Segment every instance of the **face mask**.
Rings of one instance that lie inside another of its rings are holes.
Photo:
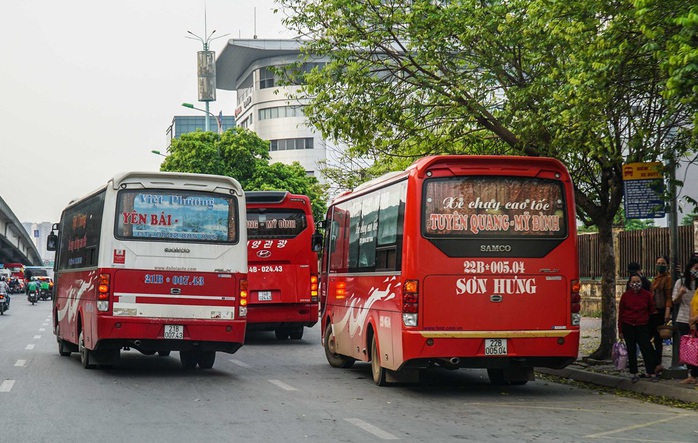
[[[657,265],[656,268],[657,273],[661,274],[666,272],[667,270],[667,265]]]
[[[629,284],[630,288],[636,292],[637,292],[641,289],[642,285],[642,283],[640,282],[633,282]]]
[[[694,269],[693,268],[690,272],[691,274],[694,278],[698,278],[698,270]]]

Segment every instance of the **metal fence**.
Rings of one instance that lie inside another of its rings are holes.
[[[617,278],[625,278],[627,263],[632,262],[638,262],[649,277],[654,274],[655,261],[658,256],[669,256],[670,234],[669,228],[649,228],[642,230],[617,232],[618,240],[615,252],[617,260]],[[599,248],[598,234],[578,234],[580,273],[580,278],[597,279],[601,277],[601,256]],[[695,250],[694,237],[694,225],[678,227],[677,239],[678,245],[678,255],[679,265],[684,266]],[[669,267],[673,268],[674,264]]]

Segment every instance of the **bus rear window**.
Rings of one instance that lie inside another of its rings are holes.
[[[247,213],[247,230],[248,240],[255,239],[282,238],[291,238],[295,237],[299,234],[307,227],[306,218],[306,214],[300,210],[272,210],[248,208]]]
[[[119,239],[136,239],[225,243],[237,243],[238,222],[235,215],[238,202],[234,197],[220,194],[185,191],[148,190],[121,190],[117,197],[117,208],[115,228],[115,236]]]
[[[467,176],[442,179],[426,180],[424,191],[423,231],[426,238],[551,238],[564,238],[567,234],[567,225],[564,194],[562,185],[559,181],[526,177],[480,176]]]

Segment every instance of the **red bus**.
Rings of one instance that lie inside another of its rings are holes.
[[[165,356],[177,350],[184,368],[212,368],[217,351],[233,353],[243,345],[246,327],[247,269],[246,231],[242,223],[245,205],[244,193],[238,181],[228,177],[181,173],[133,172],[116,176],[105,185],[85,197],[72,202],[63,211],[60,223],[53,226],[59,233],[48,235],[47,248],[56,251],[54,274],[53,322],[60,355],[66,356],[78,351],[83,367],[118,363],[121,349],[134,349],[144,354]]]
[[[327,211],[320,286],[322,300],[321,328],[326,357],[333,367],[349,367],[356,361],[370,362],[374,381],[380,386],[395,381],[417,381],[420,369],[436,365],[447,368],[486,368],[492,384],[523,384],[533,379],[533,367],[562,368],[577,359],[579,343],[580,305],[573,185],[567,170],[559,161],[549,158],[450,155],[425,157],[403,171],[386,174],[334,199]]]
[[[277,339],[302,339],[304,327],[312,327],[318,322],[318,251],[321,247],[322,237],[315,229],[310,200],[307,196],[292,194],[286,191],[247,191],[246,196],[247,208],[248,276],[250,293],[247,317],[247,330],[274,330]]]

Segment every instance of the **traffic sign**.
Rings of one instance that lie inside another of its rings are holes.
[[[632,219],[663,218],[665,215],[665,202],[663,198],[664,191],[663,170],[663,164],[660,162],[649,162],[641,163],[630,163],[623,165],[624,195],[625,218]]]

